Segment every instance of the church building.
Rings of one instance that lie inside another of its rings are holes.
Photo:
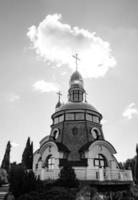
[[[119,182],[128,181],[132,182],[132,175],[130,170],[124,170],[120,169],[117,160],[115,156],[116,151],[112,144],[105,139],[101,123],[102,115],[97,109],[87,102],[86,97],[86,91],[84,87],[84,82],[82,77],[80,73],[76,70],[71,76],[69,81],[68,100],[66,104],[62,104],[60,100],[60,92],[59,95],[59,100],[56,106],[55,111],[52,115],[52,120],[51,131],[49,135],[43,138],[40,142],[40,147],[34,154],[33,166],[33,170],[37,176],[39,176],[41,180],[46,180],[50,179],[54,180],[58,179],[59,171],[66,165],[70,165],[74,168],[76,175],[79,180],[86,181],[96,181],[100,182],[109,181],[117,181]]]

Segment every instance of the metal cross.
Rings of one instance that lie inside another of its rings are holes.
[[[76,52],[76,54],[72,56],[72,57],[76,59],[76,70],[77,72],[78,64],[78,60],[80,61],[79,57],[78,59],[78,55]]]
[[[59,91],[60,92],[57,92],[59,98],[59,102],[60,102],[60,98],[62,95],[63,94]]]

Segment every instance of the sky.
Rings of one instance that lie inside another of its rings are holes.
[[[62,91],[62,101],[67,103],[67,91],[69,88],[69,80],[71,75],[75,69],[75,61],[72,57],[73,54],[78,53],[80,60],[78,64],[78,68],[84,79],[85,89],[88,93],[87,98],[88,102],[94,106],[103,116],[103,130],[105,138],[108,141],[114,146],[117,152],[116,156],[119,162],[135,156],[135,151],[138,140],[138,92],[137,88],[138,82],[138,58],[137,54],[138,50],[138,12],[138,0],[82,0],[23,0],[0,0],[0,25],[1,29],[0,36],[0,145],[0,161],[2,160],[8,140],[10,140],[12,145],[11,152],[11,162],[15,161],[19,163],[28,137],[30,137],[34,144],[34,150],[38,149],[40,140],[47,135],[50,134],[51,116],[55,111],[55,106],[58,100],[57,91]]]

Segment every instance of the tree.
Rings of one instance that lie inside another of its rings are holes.
[[[22,194],[28,193],[32,191],[37,191],[38,186],[39,182],[39,180],[37,180],[33,172],[34,171],[30,171],[24,170],[24,169],[22,165],[17,165],[12,167],[9,173],[9,181],[10,185],[9,190],[16,198],[20,196]]]
[[[138,143],[136,146],[136,152],[135,165],[135,172],[134,172],[136,184],[138,184]]]
[[[58,181],[56,182],[60,185],[68,188],[74,187],[78,187],[79,183],[76,177],[76,175],[74,169],[69,165],[67,165],[63,167],[60,172]]]
[[[125,163],[124,164],[124,169],[131,170],[132,172],[133,179],[135,179],[135,157],[131,159],[127,159]]]
[[[5,152],[4,157],[2,161],[1,168],[5,169],[8,173],[9,172],[10,166],[10,156],[11,146],[10,141],[8,141]]]
[[[129,159],[128,158],[124,164],[123,163],[124,169],[130,169],[132,171],[133,179],[136,183],[137,185],[138,183],[138,143],[136,146],[136,156],[132,157],[134,158]]]
[[[22,158],[22,164],[25,169],[32,169],[33,159],[33,142],[30,141],[30,137],[28,137],[26,144],[26,146],[23,153]]]

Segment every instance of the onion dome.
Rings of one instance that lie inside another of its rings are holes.
[[[55,107],[56,108],[58,108],[63,104],[59,101],[58,101]]]
[[[75,88],[73,87],[77,88],[75,87],[83,88],[84,82],[83,84],[83,79],[81,75],[78,71],[75,71],[72,75],[69,82],[70,88]]]
[[[72,75],[69,82],[70,87],[68,91],[68,95],[70,103],[71,102],[83,102],[83,95],[85,92],[85,90],[83,88],[84,82],[83,84],[83,79],[80,73],[76,70]]]

